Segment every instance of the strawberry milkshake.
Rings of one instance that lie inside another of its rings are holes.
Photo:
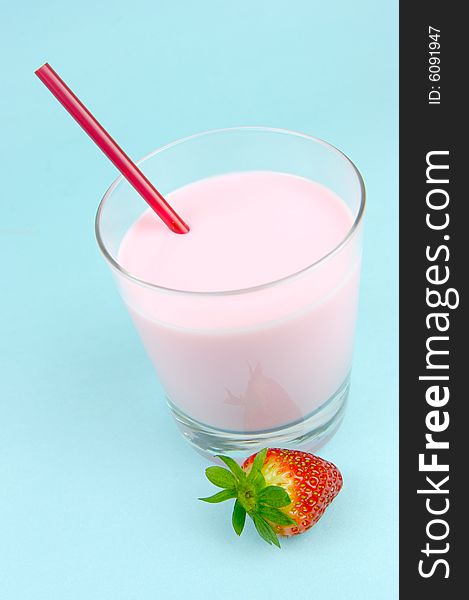
[[[165,391],[171,408],[185,436],[203,451],[241,450],[242,442],[261,445],[267,439],[280,440],[287,445],[306,438],[323,443],[325,430],[337,427],[348,390],[358,296],[360,264],[360,232],[354,230],[358,210],[323,183],[295,173],[264,169],[246,169],[200,177],[165,193],[168,202],[190,225],[189,234],[175,235],[149,210],[140,210],[133,219],[128,216],[114,244],[114,259],[120,291]]]

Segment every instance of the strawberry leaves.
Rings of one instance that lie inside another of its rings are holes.
[[[234,529],[238,536],[241,535],[244,528],[246,517],[246,511],[245,509],[238,500],[236,500],[233,511],[232,516],[232,524]]]
[[[235,477],[237,481],[242,481],[245,477],[245,473],[236,461],[229,457],[221,455],[216,456],[225,463]]]
[[[292,525],[296,525],[296,521],[287,515],[283,512],[276,508],[265,505],[261,505],[258,512],[260,516],[269,521],[276,524],[285,526]]]
[[[253,515],[253,519],[255,527],[258,532],[265,541],[270,544],[273,544],[280,548],[280,544],[277,536],[270,525],[266,521],[263,517],[257,515]]]
[[[218,487],[228,489],[235,489],[236,481],[232,473],[221,467],[217,466],[211,466],[206,469],[205,473],[210,482]]]
[[[219,503],[237,497],[237,493],[235,489],[228,489],[217,493],[212,496],[204,498],[199,498],[199,500],[209,503]]]
[[[254,460],[250,471],[247,477],[248,481],[253,483],[254,487],[259,491],[265,487],[266,483],[261,471],[263,465],[265,461],[265,458],[267,453],[267,449],[262,449],[256,456]]]
[[[282,488],[278,486],[267,486],[262,489],[259,494],[259,501],[270,506],[278,508],[288,506],[291,502],[290,498],[287,492]]]
[[[229,457],[220,455],[218,457],[229,469],[217,466],[208,467],[205,472],[209,481],[223,490],[211,496],[200,500],[210,503],[217,503],[236,498],[232,515],[232,526],[237,535],[241,535],[244,528],[247,514],[251,517],[260,536],[268,543],[281,547],[272,525],[286,526],[291,525],[296,525],[295,521],[280,509],[291,504],[290,496],[283,488],[271,485],[267,486],[262,471],[267,452],[267,448],[257,453],[248,474],[241,468],[236,461]]]
[[[255,458],[253,462],[250,474],[250,476],[255,477],[258,472],[260,472],[264,464],[267,453],[267,447],[256,454]]]

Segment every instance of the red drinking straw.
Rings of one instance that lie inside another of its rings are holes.
[[[112,162],[127,180],[172,231],[179,234],[189,233],[189,227],[173,209],[140,170],[124,152],[108,133],[104,129],[48,63],[46,63],[34,72],[44,84]]]

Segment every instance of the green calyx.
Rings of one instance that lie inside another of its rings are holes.
[[[244,528],[247,514],[251,517],[258,532],[267,543],[280,547],[280,543],[271,524],[277,524],[283,526],[296,525],[296,521],[279,509],[292,503],[289,495],[282,487],[267,485],[261,470],[265,461],[267,449],[263,449],[256,455],[249,473],[245,472],[232,458],[221,455],[217,456],[224,462],[228,469],[218,466],[208,467],[205,472],[210,482],[223,490],[207,498],[200,498],[203,502],[216,503],[231,499],[236,499],[232,515],[232,524],[236,533],[240,535]]]

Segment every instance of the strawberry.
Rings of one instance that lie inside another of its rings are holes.
[[[312,527],[320,518],[327,507],[341,490],[343,482],[341,474],[335,465],[312,454],[295,450],[274,448],[263,450],[247,458],[241,466],[231,458],[226,456],[218,456],[229,469],[218,466],[211,466],[206,469],[206,477],[215,485],[223,489],[211,497],[199,499],[212,504],[236,498],[232,516],[232,525],[238,535],[242,534],[247,514],[251,517],[258,532],[265,541],[280,547],[277,535],[284,536],[298,535]]]

